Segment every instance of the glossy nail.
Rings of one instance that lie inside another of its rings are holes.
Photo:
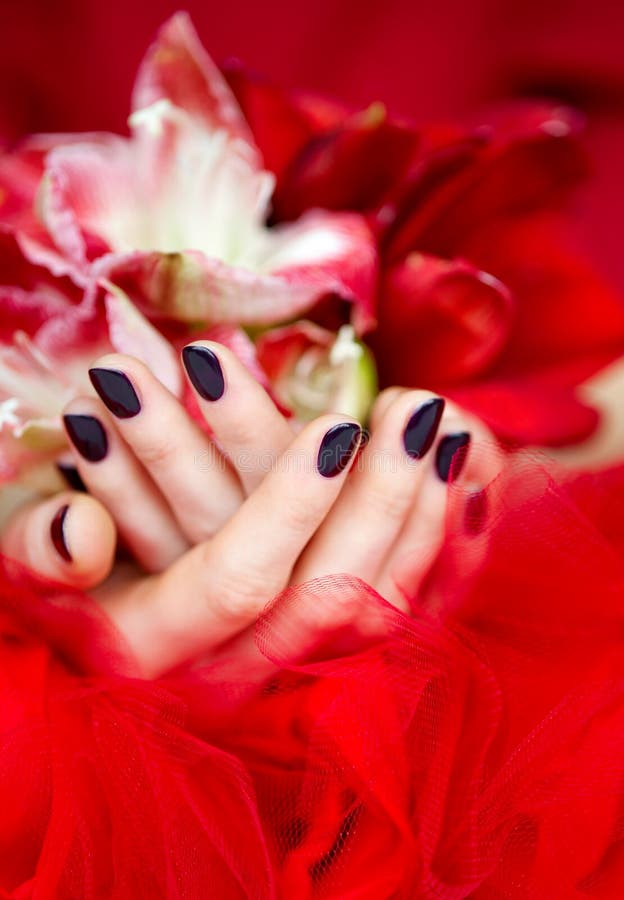
[[[88,371],[90,379],[96,391],[109,410],[118,418],[130,418],[136,416],[141,411],[141,405],[136,392],[130,380],[126,374],[118,370],[103,368],[93,368]]]
[[[317,465],[319,473],[325,477],[334,477],[345,469],[357,448],[359,443],[362,430],[359,425],[352,423],[340,423],[329,429],[323,438],[318,452]]]
[[[73,444],[82,457],[90,462],[99,462],[106,457],[108,450],[108,441],[106,433],[101,423],[94,417],[89,415],[69,414],[63,417],[67,432]]]
[[[190,380],[197,392],[205,399],[211,401],[216,401],[223,395],[225,387],[223,372],[216,354],[208,348],[195,345],[187,345],[182,352],[182,359]]]
[[[441,480],[445,482],[451,482],[457,479],[464,465],[468,452],[471,436],[467,431],[447,435],[440,440],[436,452],[436,470]]]
[[[50,528],[51,538],[55,548],[61,557],[68,562],[72,562],[72,557],[66,541],[65,531],[64,527],[67,514],[70,506],[67,504],[60,508],[53,518]]]
[[[464,524],[466,533],[473,536],[479,535],[485,528],[489,510],[489,504],[486,491],[482,489],[471,494],[467,497],[466,502],[464,516]]]
[[[76,491],[87,492],[87,488],[82,479],[77,469],[74,465],[68,463],[58,462],[57,464],[57,468],[61,475],[72,489]]]
[[[403,440],[406,452],[412,459],[420,459],[428,452],[432,445],[436,435],[444,409],[445,401],[441,398],[434,398],[421,405],[411,416],[404,431]]]

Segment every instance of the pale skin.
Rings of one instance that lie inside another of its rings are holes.
[[[197,342],[218,357],[225,383],[223,395],[214,402],[196,395],[199,409],[211,432],[212,440],[147,368],[134,358],[111,353],[95,363],[96,367],[125,373],[140,400],[140,413],[126,419],[113,416],[98,397],[75,397],[64,412],[98,419],[107,434],[108,451],[104,458],[91,462],[75,451],[75,462],[89,494],[68,491],[18,510],[0,537],[1,550],[52,580],[87,590],[98,600],[127,640],[145,675],[154,676],[194,656],[214,653],[233,640],[243,639],[266,604],[285,587],[330,574],[347,573],[365,580],[393,605],[406,609],[405,592],[414,591],[443,536],[448,486],[435,471],[436,444],[449,434],[470,433],[472,444],[456,483],[478,490],[489,477],[476,447],[494,442],[484,425],[447,402],[432,447],[421,459],[411,459],[405,451],[404,432],[412,414],[435,396],[427,392],[390,388],[377,397],[370,423],[370,441],[332,477],[320,475],[316,463],[323,438],[332,427],[352,420],[345,416],[325,414],[297,431],[275,406],[270,397],[232,353],[220,344]],[[71,558],[64,558],[51,538],[51,523],[64,505],[63,537]],[[115,547],[119,535],[137,564],[115,565]]]

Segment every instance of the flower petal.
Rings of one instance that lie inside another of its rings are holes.
[[[369,349],[355,339],[354,328],[344,324],[337,334],[305,320],[290,325],[270,330],[260,336],[257,344],[258,356],[269,377],[280,406],[292,412],[299,421],[308,421],[323,413],[335,412],[353,416],[366,423],[377,390],[376,367]]]
[[[580,126],[579,116],[571,110],[555,105],[522,104],[493,119],[491,125],[480,127],[451,141],[423,141],[423,148],[409,176],[397,189],[396,196],[389,200],[395,211],[385,236],[385,248],[388,259],[398,260],[413,249],[449,258],[466,254],[462,244],[480,228],[506,217],[541,210],[558,204],[586,173],[586,160],[577,139]]]
[[[32,221],[34,212],[33,205],[37,190],[44,168],[44,161],[43,154],[39,152],[30,152],[25,149],[0,155],[0,224],[6,228],[18,228],[25,222]]]
[[[560,447],[580,442],[591,435],[599,423],[599,415],[597,411],[583,402],[574,391],[549,386],[538,379],[520,378],[516,380],[498,380],[444,389],[448,397],[480,418],[502,439],[516,445],[533,445]]]
[[[414,253],[387,273],[382,289],[382,299],[379,310],[379,327],[372,337],[384,385],[423,386],[450,384],[482,372],[495,360],[507,341],[513,320],[513,304],[508,290],[500,281],[461,260],[449,261]]]
[[[226,67],[225,74],[256,140],[266,166],[279,180],[293,160],[315,136],[339,127],[351,111],[344,105],[304,91],[288,91],[267,82],[245,71],[235,63]]]
[[[135,83],[132,106],[133,110],[140,110],[164,99],[202,121],[209,130],[224,129],[231,137],[242,141],[255,151],[253,138],[239,106],[227,83],[204,49],[188,15],[184,13],[177,13],[160,29],[156,41],[148,51],[140,67]]]
[[[54,287],[43,283],[33,292],[15,288],[0,291],[0,317],[9,321],[0,346],[0,480],[14,478],[36,465],[50,459],[66,445],[66,437],[60,422],[60,414],[65,404],[79,392],[91,391],[87,375],[87,368],[97,356],[110,349],[103,315],[98,315],[94,294],[88,292],[81,303],[72,303],[70,298],[63,299],[60,282]],[[24,304],[22,316],[12,314],[12,307],[20,298]]]
[[[42,220],[56,247],[66,259],[74,265],[76,271],[87,277],[90,257],[94,255],[92,241],[96,241],[96,255],[109,249],[109,245],[129,228],[128,223],[140,208],[140,198],[130,141],[113,135],[103,135],[96,141],[76,142],[53,150],[47,157],[45,178],[42,183],[39,202]]]
[[[152,370],[155,376],[178,398],[182,395],[183,378],[178,356],[173,347],[140,312],[137,308],[123,292],[111,285],[105,299],[106,314],[111,344],[116,351],[136,357]]]
[[[579,384],[599,369],[624,353],[624,305],[622,299],[584,259],[564,222],[554,215],[531,215],[501,224],[474,235],[469,247],[470,258],[498,274],[512,290],[517,309],[514,325],[505,352],[496,363],[496,378],[540,377],[543,381],[561,386]]]
[[[340,125],[310,140],[291,162],[277,186],[274,202],[275,214],[281,219],[294,219],[307,209],[318,207],[333,210],[372,211],[384,203],[388,191],[402,178],[419,142],[419,135],[413,127],[389,119],[383,104],[375,103],[365,110],[344,118]]]
[[[297,317],[312,307],[323,295],[334,294],[354,303],[354,321],[360,330],[370,326],[373,319],[373,297],[377,264],[376,249],[364,220],[357,216],[319,213],[310,214],[293,226],[283,226],[268,233],[262,253],[256,260],[259,271],[233,266],[195,251],[180,253],[148,253],[112,254],[99,260],[94,269],[98,276],[110,280],[132,297],[141,298],[148,313],[189,322],[269,325]]]

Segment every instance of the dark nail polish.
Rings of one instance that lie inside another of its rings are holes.
[[[140,412],[141,406],[138,396],[130,380],[124,372],[118,370],[102,368],[93,368],[88,371],[90,379],[96,391],[109,410],[118,418],[130,418],[135,416]]]
[[[67,545],[64,530],[64,526],[69,507],[68,503],[58,510],[51,523],[50,531],[52,541],[59,555],[66,561],[71,562],[72,558],[71,554]]]
[[[485,490],[479,490],[467,496],[464,516],[465,530],[467,534],[474,536],[479,535],[484,529],[488,517],[489,505],[487,495]]]
[[[334,477],[345,469],[358,446],[362,430],[359,425],[352,423],[342,423],[332,427],[325,435],[320,446],[317,461],[318,472],[325,477]]]
[[[445,406],[445,401],[441,398],[435,398],[426,402],[415,411],[410,418],[405,429],[403,438],[405,450],[411,458],[420,459],[428,452],[435,438]]]
[[[466,432],[460,432],[443,437],[438,444],[436,454],[436,470],[441,480],[445,482],[453,482],[459,475],[467,457],[471,436]]]
[[[192,384],[201,397],[207,400],[216,401],[223,395],[225,387],[223,373],[218,359],[214,352],[208,348],[201,346],[189,345],[183,348],[182,355],[183,362]]]
[[[87,488],[82,479],[76,467],[68,463],[58,462],[57,467],[58,471],[72,489],[76,491],[87,492]]]
[[[67,432],[73,444],[79,453],[87,460],[91,462],[98,462],[105,458],[108,450],[108,441],[106,433],[101,423],[94,416],[70,414],[63,417]]]

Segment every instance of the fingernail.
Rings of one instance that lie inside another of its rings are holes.
[[[438,445],[436,453],[436,470],[441,480],[445,482],[451,482],[457,479],[464,465],[468,452],[471,437],[468,432],[461,432],[449,435],[441,439]]]
[[[50,530],[52,542],[60,556],[67,562],[72,562],[72,557],[67,544],[66,540],[64,527],[67,514],[70,506],[66,504],[59,509],[52,520]]]
[[[118,370],[103,368],[91,368],[88,373],[94,388],[109,410],[118,418],[130,418],[135,416],[139,413],[141,406],[138,396],[130,380],[126,374]]]
[[[70,487],[76,491],[87,492],[87,488],[82,479],[76,467],[71,464],[59,462],[57,465],[57,469]]]
[[[464,515],[465,530],[467,534],[475,536],[480,534],[484,529],[488,514],[489,504],[486,491],[482,489],[471,494],[467,497]]]
[[[434,398],[421,405],[411,416],[404,431],[403,440],[405,449],[410,458],[420,459],[428,452],[435,438],[445,406],[445,401],[441,398]]]
[[[68,414],[63,417],[66,429],[73,444],[82,457],[91,462],[98,462],[104,459],[108,450],[108,441],[106,433],[101,423],[95,417],[88,415]]]
[[[334,426],[327,431],[320,445],[317,461],[318,472],[325,477],[333,477],[345,469],[358,446],[362,429],[359,425],[352,423],[342,423]]]
[[[216,354],[208,348],[201,346],[189,345],[183,348],[182,355],[183,362],[192,384],[201,397],[207,400],[216,401],[223,395],[225,386],[222,369]]]

